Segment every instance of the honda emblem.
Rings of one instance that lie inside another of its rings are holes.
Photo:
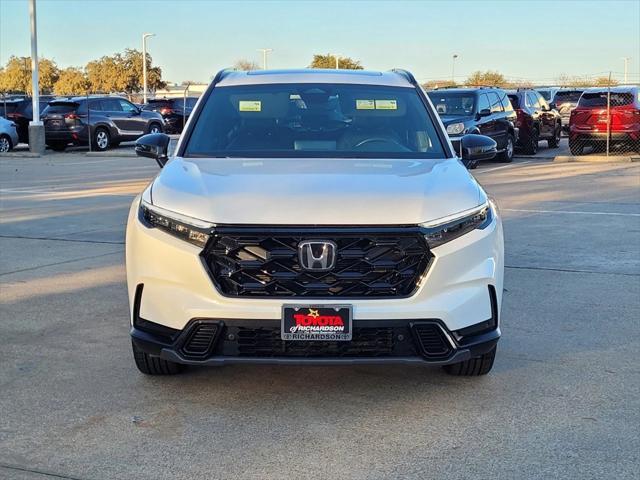
[[[299,243],[298,248],[298,254],[300,266],[306,270],[319,272],[328,271],[334,268],[336,262],[337,252],[337,246],[333,241],[315,240],[307,240]]]

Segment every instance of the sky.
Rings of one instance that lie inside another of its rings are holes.
[[[209,81],[216,72],[242,58],[262,64],[262,55],[257,49],[270,47],[269,68],[299,68],[308,66],[315,53],[332,53],[358,59],[366,69],[385,70],[396,67],[411,70],[419,81],[452,78],[452,55],[457,54],[455,77],[460,82],[475,70],[497,70],[509,78],[551,84],[562,74],[573,76],[603,76],[612,71],[615,78],[622,80],[623,57],[629,57],[629,81],[640,82],[640,0],[470,1],[294,1],[134,0],[37,0],[38,48],[40,55],[55,60],[60,67],[84,66],[88,61],[129,48],[141,49],[142,32],[156,33],[148,42],[148,51],[168,82]],[[10,55],[30,56],[28,0],[0,0],[0,64],[5,64]]]

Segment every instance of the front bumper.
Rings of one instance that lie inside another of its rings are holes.
[[[156,325],[141,319],[136,320],[131,330],[132,339],[137,348],[147,353],[175,363],[208,366],[230,364],[329,364],[333,365],[366,364],[417,364],[444,365],[458,363],[486,353],[496,345],[501,335],[495,318],[480,326],[481,332],[468,335],[448,331],[439,320],[404,321],[400,320],[372,321],[354,321],[353,341],[347,342],[285,342],[280,339],[280,322],[271,320],[206,319],[193,319],[184,330],[169,332]]]

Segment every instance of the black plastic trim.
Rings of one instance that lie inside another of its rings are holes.
[[[188,337],[194,325],[205,323],[215,323],[219,325],[219,333],[210,351],[214,351],[223,334],[226,326],[241,326],[249,328],[267,327],[272,328],[280,326],[280,320],[240,319],[215,319],[197,318],[191,320],[170,345],[152,334],[132,327],[131,334],[137,347],[148,353],[176,363],[195,365],[216,365],[240,363],[245,364],[285,364],[289,365],[312,364],[350,365],[355,364],[415,364],[444,365],[456,363],[478,356],[491,350],[497,343],[500,337],[500,332],[498,328],[480,335],[465,338],[463,343],[452,339],[454,343],[451,354],[445,358],[426,358],[422,356],[352,357],[247,357],[224,355],[212,355],[205,358],[188,357],[183,354],[181,347]],[[451,333],[440,319],[407,320],[401,319],[391,320],[354,320],[354,327],[408,327],[412,324],[421,323],[430,323],[439,325],[447,335]]]

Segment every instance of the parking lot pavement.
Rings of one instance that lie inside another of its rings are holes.
[[[472,172],[501,205],[506,237],[506,274],[502,324],[503,334],[494,371],[485,378],[450,378],[436,368],[376,367],[293,367],[237,366],[214,369],[192,369],[183,376],[150,379],[136,372],[128,338],[128,311],[123,263],[124,224],[129,203],[157,171],[152,161],[138,158],[88,158],[74,154],[55,154],[40,158],[0,158],[0,413],[0,478],[150,479],[171,478],[323,478],[570,479],[637,478],[640,465],[640,371],[637,366],[640,341],[640,164],[556,164],[532,159],[509,164],[489,163]]]

